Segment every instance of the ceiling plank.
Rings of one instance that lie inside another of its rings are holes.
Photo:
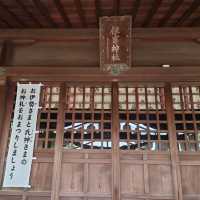
[[[34,4],[39,10],[43,17],[45,17],[46,21],[54,28],[55,28],[59,27],[57,25],[51,17],[48,10],[47,9],[43,3],[39,0],[32,0]]]
[[[8,13],[20,26],[20,27],[25,28],[26,26],[24,22],[12,11],[1,1],[0,2],[0,8]]]
[[[35,24],[41,28],[43,27],[43,26],[37,18],[28,10],[22,0],[15,0],[17,3],[24,11],[28,16],[29,18],[33,20]]]
[[[189,24],[190,27],[197,26],[199,26],[200,24],[200,17],[197,17],[193,19]]]
[[[162,0],[154,0],[154,1],[150,10],[146,17],[142,26],[144,27],[148,27],[157,11],[159,8],[162,2]]]
[[[120,0],[113,0],[113,16],[119,16]]]
[[[53,0],[56,7],[63,20],[65,24],[66,29],[67,28],[71,28],[72,26],[72,25],[67,15],[63,5],[62,6],[61,0]]]
[[[158,27],[162,27],[165,26],[165,25],[171,17],[175,12],[181,5],[183,2],[183,0],[175,0],[170,7],[170,8],[167,13],[160,21],[158,25]]]
[[[95,3],[96,16],[97,26],[98,28],[99,25],[99,19],[101,16],[101,11],[100,6],[101,8],[100,0],[95,0],[94,4]]]
[[[134,22],[136,18],[139,8],[141,4],[141,0],[136,0],[134,4],[133,5],[132,18],[132,23],[134,26]]]
[[[187,19],[188,18],[194,13],[192,12],[195,12],[200,5],[200,0],[194,0],[189,8],[189,9],[186,10],[183,14],[173,25],[174,26],[181,26]]]
[[[82,24],[82,27],[85,27],[86,29],[87,25],[85,17],[84,12],[82,8],[82,5],[80,0],[74,0],[74,3],[77,10],[77,12],[79,16],[80,20]]]

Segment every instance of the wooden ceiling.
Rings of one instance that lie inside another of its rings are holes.
[[[98,20],[101,16],[124,15],[132,15],[133,21],[133,27],[200,27],[200,0],[0,0],[0,29],[7,28],[98,28]]]

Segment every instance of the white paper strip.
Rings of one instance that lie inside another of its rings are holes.
[[[37,116],[38,110],[41,84],[18,84],[17,89],[17,94],[13,121],[10,141],[9,148],[6,165],[3,187],[22,187],[26,188],[30,187],[29,185],[29,181],[33,156],[33,152],[35,136],[36,128]]]

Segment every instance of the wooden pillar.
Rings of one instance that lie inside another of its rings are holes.
[[[119,155],[120,157],[119,146],[119,112],[118,107],[119,109],[118,98],[118,83],[116,82],[115,81],[112,85],[112,200],[120,200],[120,160]]]
[[[62,165],[62,161],[63,143],[64,125],[65,106],[66,94],[66,89],[65,84],[64,82],[61,86],[60,93],[59,106],[57,123],[56,138],[55,146],[54,159],[53,174],[52,185],[51,196],[51,200],[59,200],[60,188],[61,175]]]
[[[5,83],[1,83],[0,86],[0,131],[1,129],[0,134],[0,141],[1,139],[2,131],[3,119],[5,114],[6,100],[6,83],[4,82]]]
[[[6,154],[8,141],[10,126],[10,122],[12,113],[13,105],[14,94],[15,90],[15,86],[13,85],[9,85],[4,86],[4,88],[1,88],[1,92],[2,92],[0,95],[1,103],[3,104],[0,104],[0,114],[2,109],[3,113],[3,116],[1,118],[2,126],[0,130],[1,130],[0,147],[0,178],[1,184],[3,180],[4,166],[6,158]]]
[[[171,159],[172,167],[172,174],[174,183],[174,187],[175,199],[178,200],[183,200],[182,188],[181,179],[180,168],[178,150],[177,145],[176,130],[174,122],[175,120],[173,106],[172,94],[171,89],[171,85],[169,84],[168,83],[165,87],[165,91],[166,107],[168,123],[169,136],[170,148]]]
[[[9,40],[5,40],[3,43],[2,50],[1,48],[0,61],[0,66],[8,66],[12,64],[12,60],[14,52],[14,46],[13,42]]]

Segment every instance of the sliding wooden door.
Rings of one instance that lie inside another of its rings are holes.
[[[57,83],[44,83],[40,101],[41,108],[38,115],[37,131],[34,154],[36,158],[33,162],[30,182],[31,188],[25,190],[21,189],[1,188],[0,193],[0,200],[12,200],[16,199],[25,200],[123,200],[189,200],[198,199],[200,195],[199,184],[200,161],[199,157],[200,147],[200,90],[198,85],[168,84],[125,84],[115,82],[107,84],[92,84],[84,83],[78,84],[61,82]],[[15,85],[8,95],[6,113],[6,121],[3,128],[1,147],[3,150],[1,154],[2,166],[5,162],[7,146],[9,142],[9,134],[12,126],[13,104],[15,97]]]

